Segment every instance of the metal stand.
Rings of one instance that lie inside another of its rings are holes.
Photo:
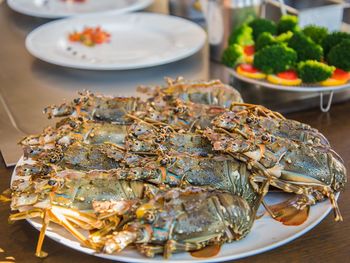
[[[323,97],[325,93],[326,96],[326,93],[324,92],[320,92],[320,108],[322,112],[328,112],[330,110],[332,102],[334,91],[332,91],[328,93],[329,95],[328,101],[325,107],[324,105],[324,101]]]

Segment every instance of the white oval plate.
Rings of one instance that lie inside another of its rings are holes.
[[[82,3],[74,3],[73,0],[25,0],[7,0],[8,5],[14,10],[18,12],[23,14],[37,17],[48,18],[56,18],[80,15],[95,13],[106,12],[111,13],[118,14],[130,12],[144,9],[151,4],[154,0],[87,0]]]
[[[249,83],[272,89],[284,91],[301,92],[328,92],[345,90],[350,88],[350,84],[349,82],[342,85],[334,86],[322,86],[308,85],[292,86],[280,85],[274,84],[269,82],[265,79],[262,80],[249,78],[238,74],[236,70],[232,68],[226,67],[225,67],[234,77],[243,81]]]
[[[133,14],[115,15],[104,15],[106,16],[95,15],[65,19],[48,23],[36,29],[29,34],[26,39],[26,46],[29,52],[34,56],[47,62],[63,66],[74,68],[97,70],[120,70],[141,68],[154,66],[173,62],[187,57],[197,52],[204,44],[206,39],[206,35],[203,29],[197,25],[187,20],[177,17],[158,14],[144,13],[131,13]],[[88,47],[80,43],[73,43],[68,39],[68,35],[75,30],[80,31],[86,26],[90,26],[94,27],[99,26],[104,30],[111,34],[110,42]]]
[[[296,226],[286,226],[274,220],[266,214],[261,218],[255,221],[253,228],[246,238],[232,243],[223,245],[220,252],[217,256],[205,259],[194,258],[188,253],[183,253],[173,254],[171,258],[167,260],[160,256],[153,258],[147,258],[133,249],[127,249],[117,254],[108,255],[110,254],[97,253],[93,250],[83,247],[62,227],[51,223],[45,235],[63,245],[87,254],[116,261],[150,263],[166,262],[173,263],[214,262],[218,262],[237,259],[261,253],[274,249],[291,241],[299,237],[309,231],[322,221],[329,213],[332,208],[330,202],[326,201],[317,204],[311,207],[309,217],[302,225]],[[285,195],[274,193],[268,195],[265,200],[270,204],[278,203],[285,199]],[[41,227],[40,220],[28,220],[29,223],[39,231]],[[23,164],[23,159],[21,158],[17,165]],[[12,182],[16,176],[14,172],[12,176]],[[33,242],[38,241],[33,236]],[[337,198],[340,196],[337,193]]]

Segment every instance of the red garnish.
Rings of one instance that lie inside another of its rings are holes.
[[[248,56],[250,56],[254,54],[255,53],[255,49],[254,45],[247,45],[249,46],[244,46],[244,54]]]
[[[256,73],[260,71],[251,64],[241,64],[240,66],[241,70],[247,72],[252,73]]]
[[[336,68],[333,73],[333,74],[331,78],[338,80],[343,80],[347,79],[346,80],[350,79],[350,73],[345,71],[341,69]]]
[[[283,79],[292,80],[298,79],[298,77],[297,73],[293,70],[286,70],[288,71],[281,72],[277,74],[277,78],[278,77]]]
[[[87,27],[81,32],[74,32],[69,35],[69,40],[73,42],[80,42],[85,45],[88,46],[93,46],[96,44],[101,44],[109,41],[110,39],[110,34],[104,31],[99,27],[94,28],[92,27]]]

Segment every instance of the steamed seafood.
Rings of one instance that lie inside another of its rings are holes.
[[[11,185],[11,209],[18,212],[10,215],[10,221],[32,218],[41,218],[43,222],[36,254],[43,257],[42,245],[47,225],[51,222],[61,225],[84,245],[98,251],[113,253],[120,251],[129,245],[135,245],[138,250],[147,256],[162,254],[167,257],[176,252],[198,250],[210,245],[216,245],[241,239],[248,234],[257,216],[259,206],[263,205],[270,215],[280,221],[284,210],[289,215],[298,215],[300,224],[306,220],[311,205],[328,198],[333,205],[337,222],[342,219],[335,197],[336,193],[342,190],[346,182],[346,172],[342,159],[331,147],[330,143],[320,132],[306,124],[286,119],[280,114],[262,106],[243,103],[238,91],[218,81],[200,82],[187,82],[180,78],[176,80],[168,79],[166,86],[153,88],[143,87],[139,89],[149,97],[145,100],[134,97],[128,98],[103,96],[87,92],[81,93],[79,98],[61,105],[48,107],[45,111],[49,116],[59,118],[56,126],[45,128],[41,134],[27,136],[20,143],[24,152],[25,163],[16,167],[16,176]],[[294,200],[270,208],[265,202],[265,195],[273,189],[294,194]],[[84,235],[82,230],[89,230],[92,234]]]

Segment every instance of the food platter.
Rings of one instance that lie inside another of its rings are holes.
[[[350,83],[342,84],[344,85],[332,86],[328,86],[308,85],[304,84],[296,86],[293,86],[279,85],[271,83],[266,80],[254,79],[243,76],[237,73],[238,72],[234,69],[226,67],[226,68],[234,77],[243,81],[249,83],[253,84],[272,89],[284,91],[299,92],[335,92],[344,90],[350,88]]]
[[[166,16],[160,14],[139,13],[135,14],[113,15],[92,15],[67,19],[48,23],[36,29],[27,36],[26,43],[27,50],[34,56],[44,61],[57,65],[74,68],[94,70],[123,70],[149,67],[173,62],[190,56],[197,52],[205,43],[206,35],[202,28],[195,24],[182,18]],[[95,27],[99,26],[111,35],[109,43],[105,43],[97,46],[91,47],[85,46],[79,43],[73,43],[67,38],[71,32],[83,30],[86,26]]]
[[[328,112],[331,106],[332,101],[334,92],[342,91],[350,88],[350,83],[345,84],[336,86],[328,86],[306,85],[306,84],[295,86],[291,86],[279,85],[271,83],[266,80],[254,79],[243,76],[237,73],[236,69],[225,67],[226,69],[233,77],[250,84],[257,85],[261,87],[282,91],[297,92],[303,92],[308,93],[312,92],[320,94],[320,109],[324,112]],[[329,95],[328,100],[325,107],[324,104],[324,95]]]
[[[88,0],[81,2],[68,1],[54,0],[43,0],[39,1],[33,0],[8,0],[8,5],[14,10],[18,12],[23,14],[37,17],[48,18],[56,18],[95,13],[100,12],[106,12],[111,13],[118,14],[140,10],[144,9],[151,4],[154,0],[120,0],[116,1],[112,0]]]
[[[303,224],[296,226],[286,226],[274,220],[266,214],[261,218],[255,221],[254,225],[249,235],[242,240],[228,244],[223,245],[220,252],[217,256],[208,258],[197,258],[193,257],[188,253],[173,254],[166,262],[173,263],[180,262],[184,263],[197,262],[218,262],[237,259],[250,256],[274,249],[290,242],[311,230],[321,222],[330,212],[332,208],[330,202],[325,201],[311,207],[309,217]],[[164,262],[164,258],[160,256],[153,258],[146,258],[134,249],[127,249],[120,253],[111,255],[102,253],[97,253],[91,249],[83,247],[62,227],[51,223],[45,235],[60,244],[81,252],[87,254],[115,261],[132,262]],[[273,204],[278,203],[286,199],[286,195],[278,193],[272,193],[267,196],[266,200],[268,204]],[[35,229],[40,230],[41,224],[39,220],[35,220],[29,219],[28,221]],[[21,157],[17,165],[22,165],[25,161]],[[16,177],[15,172],[12,176],[12,182]],[[340,196],[337,193],[337,198]]]

